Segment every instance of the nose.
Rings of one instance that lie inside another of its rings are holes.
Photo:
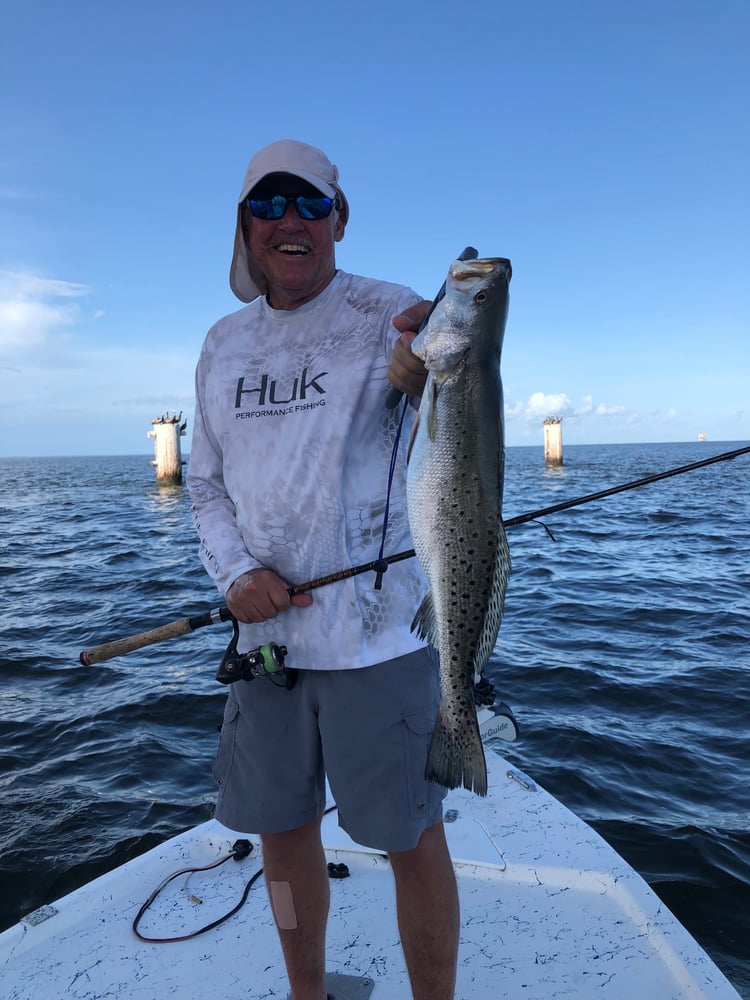
[[[278,222],[279,225],[291,226],[297,228],[302,220],[298,207],[294,199],[289,199],[282,217]]]
[[[302,217],[299,213],[299,207],[297,204],[297,200],[293,197],[287,197],[286,207],[284,209],[284,213],[279,220],[281,223],[284,219],[288,219],[290,216],[295,219],[301,219]]]

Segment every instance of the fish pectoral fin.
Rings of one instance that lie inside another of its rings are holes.
[[[437,434],[438,425],[437,410],[437,403],[440,387],[437,379],[432,379],[429,388],[430,394],[428,399],[427,420],[427,430],[428,436],[431,441],[435,441]]]
[[[420,414],[418,412],[411,429],[406,451],[406,463],[408,465],[412,450],[415,442],[420,421]]]
[[[431,593],[432,592],[428,592],[416,613],[411,626],[411,631],[416,633],[420,639],[426,640],[434,647],[438,647],[438,640],[435,611]]]

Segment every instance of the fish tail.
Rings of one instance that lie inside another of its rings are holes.
[[[461,785],[481,796],[486,796],[488,787],[486,759],[473,703],[471,711],[467,713],[458,729],[447,720],[441,711],[438,716],[429,747],[425,769],[425,779],[434,781],[448,788],[455,788]]]

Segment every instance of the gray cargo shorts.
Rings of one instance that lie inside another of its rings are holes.
[[[340,826],[358,843],[387,852],[414,849],[422,833],[441,819],[445,788],[423,778],[426,756],[439,705],[438,656],[428,647],[369,667],[343,670],[301,670],[291,692],[264,678],[234,683],[229,691],[213,773],[219,785],[216,818],[234,831],[259,834],[281,832],[298,828],[318,818],[325,808],[325,773],[337,804]]]

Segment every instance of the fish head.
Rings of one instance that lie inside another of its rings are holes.
[[[423,361],[428,370],[438,376],[450,374],[467,356],[480,363],[489,358],[499,358],[508,306],[508,286],[511,274],[510,261],[505,258],[480,258],[467,261],[456,260],[450,265],[444,296],[433,311],[426,326],[412,343],[412,352]]]

